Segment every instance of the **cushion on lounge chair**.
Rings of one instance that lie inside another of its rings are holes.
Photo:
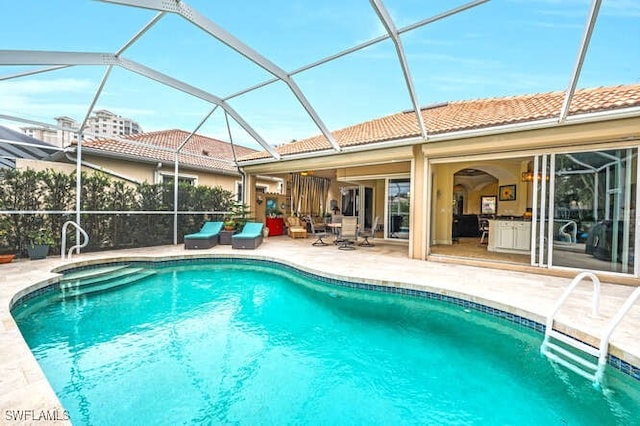
[[[223,226],[223,222],[205,222],[199,232],[185,235],[184,237],[185,249],[209,248],[218,244],[219,237],[219,233]]]
[[[247,222],[244,226],[241,232],[232,236],[232,248],[237,249],[255,249],[262,243],[263,237],[263,230],[264,224],[257,222]]]

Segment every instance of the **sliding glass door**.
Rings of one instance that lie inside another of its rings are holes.
[[[546,267],[556,266],[599,271],[618,272],[632,275],[635,271],[635,217],[637,169],[637,147],[611,150],[542,155],[537,157],[534,163],[535,191],[534,231],[535,251],[532,255],[532,263]]]
[[[410,196],[410,181],[407,177],[406,179],[387,179],[386,220],[386,237],[393,239],[409,239],[409,226],[410,222],[409,218]]]

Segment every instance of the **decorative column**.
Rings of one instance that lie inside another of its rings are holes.
[[[410,204],[410,225],[409,252],[408,254],[410,258],[426,260],[429,234],[428,230],[430,214],[427,201],[429,197],[427,193],[429,172],[427,159],[423,152],[421,144],[413,147],[413,158],[411,163]]]

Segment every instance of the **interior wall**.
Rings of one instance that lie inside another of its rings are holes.
[[[480,196],[498,196],[497,215],[510,216],[522,216],[526,210],[528,199],[530,204],[529,184],[521,180],[522,172],[527,170],[528,160],[518,159],[504,159],[493,161],[473,161],[453,163],[439,165],[443,173],[454,174],[462,169],[469,168],[480,170],[494,177],[498,181],[494,183],[481,182],[476,186],[465,185],[467,196],[464,208],[465,214],[480,214]],[[500,185],[516,185],[516,198],[512,201],[499,200]]]
[[[496,181],[489,181],[480,179],[474,185],[473,180],[468,179],[465,185],[465,196],[463,210],[465,214],[481,214],[481,196],[494,196],[498,197],[497,208],[497,216],[522,216],[526,211],[528,198],[530,204],[530,197],[528,193],[530,184],[521,181],[521,173],[527,169],[528,159],[503,159],[492,161],[487,160],[437,164],[431,166],[434,174],[433,199],[433,213],[434,225],[432,239],[433,244],[451,244],[452,219],[454,211],[454,174],[463,169],[469,168],[483,171],[494,177]],[[506,185],[516,185],[516,198],[512,201],[499,200],[500,196],[500,187]]]

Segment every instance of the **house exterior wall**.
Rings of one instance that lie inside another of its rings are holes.
[[[156,183],[156,174],[160,172],[173,176],[174,168],[162,167],[158,169],[154,164],[121,160],[88,155],[83,157],[85,162],[101,167],[106,174],[114,174],[114,178],[125,177],[130,181]],[[197,177],[197,185],[218,186],[233,193],[236,193],[236,183],[242,180],[241,175],[227,175],[202,172],[204,171],[181,168],[179,174]],[[69,173],[76,171],[76,165],[71,163],[52,162],[36,160],[17,159],[15,168],[22,169],[28,168],[38,171],[48,169]],[[268,179],[258,179],[256,184],[266,187],[268,192],[276,192],[279,188],[279,182]],[[82,170],[89,173],[97,171],[93,168],[83,166]]]
[[[371,176],[390,175],[408,173],[411,171],[411,161],[403,161],[403,162],[380,164],[362,166],[348,167],[340,168],[336,170],[336,178],[339,180],[361,180]]]
[[[466,167],[483,170],[495,177],[496,181],[470,192],[465,202],[465,214],[480,214],[480,195],[499,195],[499,187],[503,185],[516,185],[517,198],[512,201],[498,201],[498,215],[521,216],[526,210],[531,200],[531,186],[521,179],[522,172],[526,171],[530,161],[535,155],[567,152],[573,149],[610,149],[630,146],[640,142],[640,117],[631,117],[604,121],[564,125],[541,129],[521,130],[443,141],[431,141],[418,145],[383,148],[370,151],[343,153],[329,153],[324,157],[269,162],[244,166],[245,171],[249,173],[287,172],[314,169],[335,169],[337,181],[354,181],[372,176],[376,190],[376,211],[384,208],[384,179],[374,180],[376,175],[410,172],[412,184],[411,207],[411,233],[408,256],[415,258],[424,258],[430,243],[451,243],[451,224],[453,201],[454,173]],[[339,184],[332,183],[330,199],[339,193]]]
[[[67,173],[67,174],[75,171],[77,167],[73,164],[56,162],[38,160],[26,159],[16,159],[16,169],[21,170],[30,169],[36,171],[41,171],[49,169],[59,172]],[[88,172],[93,170],[83,166],[82,170]]]

